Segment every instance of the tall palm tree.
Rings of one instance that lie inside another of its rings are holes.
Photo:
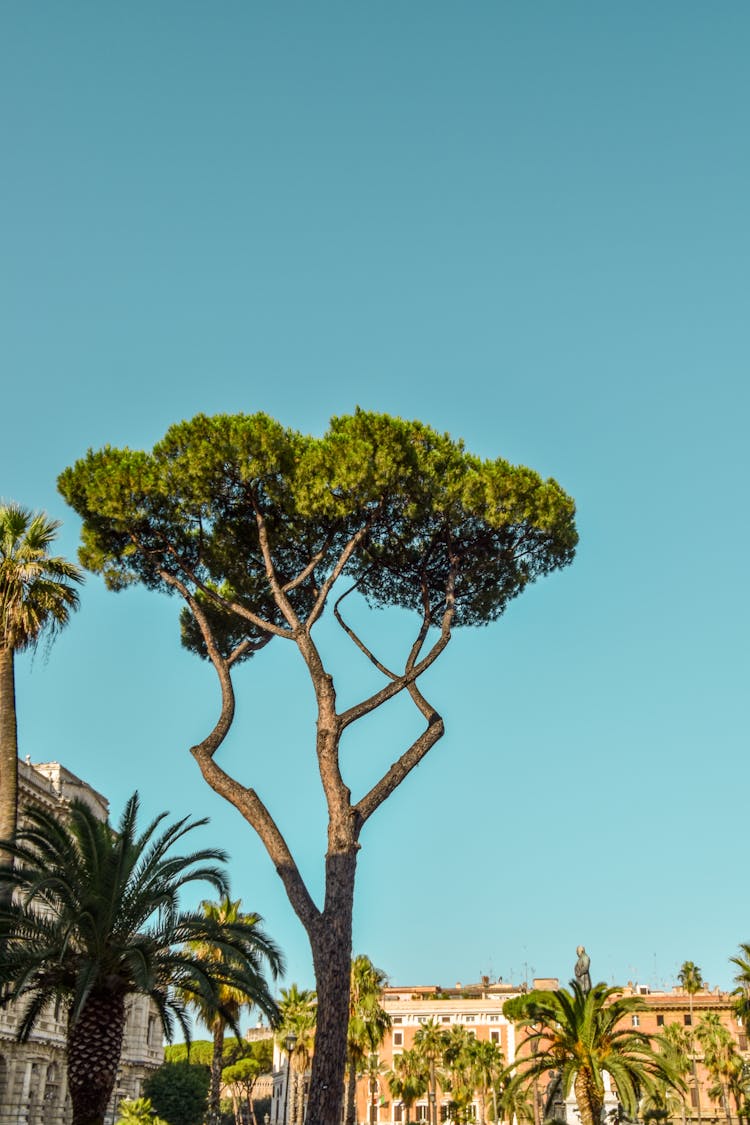
[[[134,794],[128,801],[115,831],[82,802],[73,802],[65,823],[43,808],[29,808],[14,843],[6,844],[14,862],[0,870],[0,884],[17,893],[0,906],[0,927],[5,939],[0,954],[0,984],[7,987],[9,1001],[21,1003],[18,1038],[26,1041],[47,1004],[60,1000],[67,1010],[67,1076],[73,1111],[73,1125],[102,1125],[121,1056],[127,996],[134,994],[149,996],[154,1005],[168,1039],[178,1023],[189,1043],[190,1033],[183,997],[190,996],[220,1005],[219,986],[238,984],[240,978],[231,959],[243,952],[245,935],[198,912],[180,912],[179,893],[184,884],[206,880],[220,895],[226,892],[223,851],[203,848],[184,855],[173,855],[172,848],[188,833],[207,821],[182,819],[157,832],[166,814],[157,817],[142,831],[137,830],[138,795]],[[208,942],[224,951],[225,958],[217,964],[193,952],[190,942]]]
[[[393,1056],[393,1068],[385,1073],[392,1096],[399,1099],[405,1108],[405,1125],[410,1125],[411,1110],[416,1100],[427,1092],[429,1084],[429,1067],[426,1059],[414,1048]]]
[[[635,1116],[641,1091],[651,1088],[656,1081],[664,1081],[675,1086],[679,1081],[664,1056],[653,1048],[649,1036],[630,1027],[617,1027],[626,1017],[645,1008],[643,1001],[637,997],[622,997],[617,990],[599,982],[586,993],[574,982],[571,990],[533,991],[522,998],[525,1017],[522,1022],[533,1029],[529,1036],[532,1052],[515,1063],[521,1083],[530,1084],[543,1073],[559,1070],[564,1097],[574,1088],[582,1125],[599,1125],[604,1102],[604,1072],[608,1073],[616,1088],[620,1100],[629,1116]]]
[[[683,1082],[692,1069],[692,1041],[688,1029],[683,1025],[673,1023],[665,1026],[655,1038],[654,1045],[666,1056],[670,1070],[676,1074]],[[686,1121],[684,1090],[679,1090],[678,1094],[680,1101],[680,1109],[683,1125]]]
[[[15,655],[36,646],[45,633],[50,638],[66,625],[79,600],[76,585],[83,581],[82,570],[65,559],[49,553],[61,523],[50,519],[43,513],[34,513],[16,504],[1,504],[0,509],[0,840],[14,840],[17,828],[18,812],[18,746],[15,695]],[[0,862],[7,861],[8,853],[0,850]]]
[[[738,1051],[733,1037],[729,1030],[723,1025],[718,1012],[707,1012],[695,1028],[695,1036],[703,1049],[704,1063],[716,1085],[728,1123],[731,1125],[731,1115],[729,1093],[731,1088],[742,1071],[743,1061]]]
[[[479,1095],[480,1105],[480,1125],[485,1125],[487,1111],[487,1098],[502,1076],[504,1069],[504,1056],[499,1044],[492,1042],[474,1040],[474,1045],[472,1051],[472,1065],[474,1085]]]
[[[431,1106],[431,1119],[432,1125],[437,1125],[437,1105],[438,1063],[442,1062],[446,1039],[446,1033],[435,1018],[431,1018],[421,1025],[414,1038],[414,1047],[427,1062],[429,1070],[429,1095]]]
[[[461,1025],[453,1025],[445,1037],[445,1042],[442,1059],[446,1072],[445,1086],[450,1094],[452,1106],[452,1117],[461,1125],[465,1125],[469,1116],[469,1108],[473,1103],[476,1076],[474,1064],[477,1044],[474,1036]]]
[[[242,951],[232,955],[232,964],[238,978],[234,983],[220,984],[217,990],[217,1004],[209,998],[199,997],[189,1000],[196,1008],[201,1019],[211,1032],[213,1041],[208,1121],[210,1125],[217,1125],[221,1117],[220,1105],[224,1040],[229,1014],[236,1025],[242,1009],[256,1004],[273,1025],[278,1019],[278,1008],[272,996],[265,974],[266,969],[275,980],[283,969],[283,957],[278,947],[261,927],[262,919],[258,914],[242,913],[240,899],[232,901],[227,894],[218,902],[204,901],[200,904],[204,915],[223,932],[228,926],[242,941]],[[227,955],[225,950],[203,940],[191,944],[192,953],[211,964],[223,964]]]
[[[304,1094],[305,1076],[309,1068],[313,1053],[317,1015],[317,999],[314,990],[300,989],[295,982],[288,989],[282,989],[279,1004],[279,1018],[277,1028],[277,1040],[283,1043],[288,1036],[294,1037],[294,1043],[288,1058],[287,1106],[289,1113],[288,1125],[302,1125],[304,1114]]]
[[[689,997],[690,1033],[691,1047],[691,1064],[693,1080],[695,1104],[699,1123],[702,1119],[700,1096],[700,1090],[698,1081],[693,1030],[694,1019],[693,1004],[693,998],[704,986],[701,970],[693,961],[684,961],[678,973],[678,978]]]
[[[346,1125],[354,1125],[356,1117],[356,1089],[357,1073],[372,1054],[377,1052],[391,1024],[390,1017],[381,1004],[382,991],[388,981],[385,972],[375,967],[367,955],[358,955],[352,960],[350,990],[349,1019],[347,1033],[347,1058]]]

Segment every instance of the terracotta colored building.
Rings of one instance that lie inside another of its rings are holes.
[[[484,978],[479,984],[467,985],[457,984],[451,988],[419,985],[387,988],[383,995],[383,1005],[391,1016],[392,1026],[378,1054],[383,1071],[391,1069],[395,1055],[413,1046],[414,1037],[421,1026],[431,1018],[447,1030],[460,1024],[479,1039],[497,1043],[510,1063],[523,1045],[524,1031],[513,1027],[501,1013],[506,1000],[525,991],[525,987]],[[747,1032],[733,1012],[734,996],[716,989],[700,991],[691,998],[679,985],[668,991],[655,990],[629,982],[622,994],[641,996],[645,1010],[630,1017],[632,1024],[647,1034],[656,1034],[669,1024],[674,1023],[687,1028],[696,1026],[706,1013],[715,1012],[733,1037],[738,1050],[749,1061]],[[405,1120],[404,1106],[391,1095],[385,1075],[380,1073],[375,1079],[361,1078],[358,1087],[357,1122],[375,1125],[401,1125]],[[699,1094],[690,1088],[686,1097],[686,1114],[688,1119],[698,1120],[697,1100],[700,1095],[701,1120],[712,1124],[726,1121],[725,1109],[707,1092],[713,1084],[703,1064],[700,1047],[696,1041]],[[430,1115],[427,1096],[417,1100],[411,1115],[413,1121],[429,1121]],[[448,1096],[438,1091],[438,1121],[449,1121]],[[556,978],[538,978],[533,981],[533,988],[554,989],[560,986]],[[546,1088],[541,1082],[537,1094],[537,1120],[541,1122]],[[480,1108],[477,1099],[471,1109],[475,1120],[479,1120]],[[568,1112],[570,1125],[578,1125],[573,1109]]]

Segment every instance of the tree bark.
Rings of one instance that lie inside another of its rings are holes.
[[[125,1021],[125,1004],[123,995],[108,993],[92,993],[75,1023],[67,1031],[67,1059],[68,1085],[73,1109],[72,1125],[104,1125],[105,1113],[114,1086],[121,1053]]]
[[[356,1125],[356,1096],[357,1068],[352,1058],[349,1064],[347,1083],[345,1125]]]
[[[582,1068],[576,1074],[574,1086],[576,1099],[581,1119],[581,1125],[600,1125],[602,1103],[595,1090],[591,1078]]]
[[[0,840],[15,841],[18,815],[18,753],[14,674],[14,650],[8,647],[0,649]],[[8,903],[10,896],[9,890],[0,888],[0,902]],[[0,863],[7,863],[11,858],[6,850],[0,849]]]
[[[342,1114],[349,1006],[353,900],[356,865],[357,845],[353,841],[346,850],[329,853],[326,858],[326,890],[324,910],[309,933],[312,950],[317,992],[317,1023],[308,1108],[305,1125],[340,1125]]]

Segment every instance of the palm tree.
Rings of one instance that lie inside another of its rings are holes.
[[[119,1103],[118,1110],[117,1125],[168,1125],[165,1121],[156,1115],[149,1098],[139,1098],[134,1100],[125,1099]]]
[[[694,1090],[694,1095],[698,1121],[702,1120],[700,1097],[700,1091],[698,1080],[692,1029],[694,1020],[693,1005],[693,996],[703,988],[704,984],[700,968],[693,961],[684,961],[678,973],[678,978],[689,997],[690,1032],[691,1046],[691,1060]]]
[[[452,1117],[463,1125],[468,1120],[469,1108],[473,1102],[475,1087],[475,1054],[477,1043],[475,1037],[461,1025],[453,1025],[446,1036],[442,1060],[447,1072],[445,1086],[450,1094],[452,1106]]]
[[[292,1045],[288,1057],[288,1088],[286,1094],[289,1113],[288,1125],[301,1125],[304,1115],[304,1092],[305,1078],[313,1053],[317,1014],[317,999],[314,990],[299,989],[294,982],[289,989],[282,989],[279,1005],[279,1019],[277,1027],[277,1040],[282,1043],[287,1039]]]
[[[272,996],[265,975],[266,966],[274,981],[283,969],[283,958],[279,949],[261,927],[262,918],[257,914],[249,914],[241,912],[241,900],[232,901],[226,894],[219,902],[203,901],[201,905],[205,917],[223,931],[229,926],[238,935],[242,935],[243,953],[232,956],[233,967],[239,977],[236,983],[219,985],[217,992],[218,1004],[207,998],[199,997],[189,1000],[196,1008],[201,1019],[211,1032],[213,1040],[208,1116],[209,1125],[216,1125],[221,1119],[220,1105],[224,1039],[229,1013],[235,1025],[238,1021],[241,1010],[256,1004],[273,1025],[278,1019],[278,1008]],[[204,942],[194,942],[191,947],[193,954],[212,964],[223,963],[226,958],[226,949]]]
[[[80,800],[72,803],[65,823],[43,808],[29,807],[15,842],[6,845],[15,863],[0,870],[0,883],[11,891],[0,910],[0,925],[5,941],[0,952],[0,984],[7,987],[9,1001],[25,1002],[20,1014],[18,1038],[26,1041],[47,1004],[61,1000],[67,1011],[67,1076],[73,1111],[73,1125],[103,1125],[105,1110],[113,1088],[121,1052],[127,996],[135,994],[150,996],[168,1039],[177,1022],[189,1043],[190,1033],[183,997],[200,998],[220,1006],[219,986],[238,984],[241,978],[231,959],[243,954],[245,935],[233,926],[221,926],[200,912],[180,912],[178,897],[184,884],[205,880],[223,895],[227,884],[221,866],[227,858],[219,849],[201,849],[186,855],[171,855],[171,849],[188,833],[207,821],[184,818],[157,833],[165,814],[156,817],[142,832],[137,830],[138,794],[128,801],[115,831]],[[225,959],[216,964],[192,952],[191,942],[208,942],[225,951]]]
[[[735,1012],[746,1028],[750,1026],[750,943],[741,943],[740,948],[740,955],[729,959],[739,970],[735,977],[735,982],[738,986],[735,992],[737,998],[735,1002]]]
[[[571,990],[533,991],[522,998],[523,1024],[534,1028],[529,1037],[533,1053],[516,1061],[517,1073],[522,1084],[530,1084],[543,1073],[559,1070],[564,1097],[574,1088],[582,1125],[598,1125],[604,1102],[604,1072],[608,1073],[616,1088],[620,1100],[629,1117],[635,1116],[641,1091],[650,1089],[657,1080],[676,1085],[679,1081],[664,1056],[653,1048],[647,1035],[630,1027],[617,1027],[625,1018],[644,1009],[643,1001],[636,997],[622,997],[617,990],[599,982],[586,993],[574,982]]]
[[[480,1103],[480,1125],[484,1125],[486,1118],[487,1095],[492,1091],[504,1072],[504,1055],[498,1044],[493,1042],[474,1040],[474,1046],[472,1050],[472,1067],[475,1087],[479,1095]]]
[[[714,1080],[729,1125],[731,1125],[731,1114],[729,1098],[729,1092],[742,1072],[743,1060],[739,1054],[733,1037],[729,1030],[723,1025],[718,1012],[707,1012],[695,1028],[695,1035],[703,1049],[705,1066]]]
[[[414,1038],[414,1047],[427,1062],[429,1069],[429,1095],[431,1106],[431,1119],[432,1125],[437,1125],[437,1063],[442,1061],[446,1040],[446,1033],[434,1017],[421,1025]]]
[[[383,988],[387,982],[387,976],[365,955],[359,955],[352,960],[350,992],[349,1017],[347,1036],[347,1059],[348,1077],[346,1095],[346,1125],[354,1125],[356,1116],[356,1085],[357,1073],[372,1054],[377,1052],[391,1024],[390,1017],[380,1002]]]
[[[656,1046],[666,1057],[670,1070],[678,1076],[682,1083],[692,1068],[692,1040],[687,1028],[676,1023],[666,1025],[654,1040]],[[684,1094],[680,1091],[680,1109],[683,1125],[685,1125],[686,1117]]]
[[[414,1048],[393,1056],[393,1068],[385,1074],[392,1096],[400,1100],[405,1108],[405,1125],[409,1125],[411,1110],[416,1100],[427,1092],[429,1081],[429,1066],[426,1059]]]
[[[50,519],[43,513],[34,513],[16,504],[2,504],[0,508],[0,840],[14,841],[17,829],[18,811],[18,749],[15,695],[15,654],[38,645],[43,633],[51,637],[68,623],[70,613],[77,608],[79,599],[75,585],[83,581],[83,573],[76,565],[49,553],[60,523]],[[0,851],[0,862],[7,862],[9,853]]]

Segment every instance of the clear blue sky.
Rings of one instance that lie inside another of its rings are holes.
[[[578,501],[581,548],[572,568],[530,589],[494,627],[457,634],[426,687],[447,721],[447,736],[364,833],[354,943],[400,983],[552,974],[568,979],[580,941],[590,950],[595,977],[660,983],[691,958],[714,985],[731,983],[729,958],[750,935],[747,900],[748,684],[748,360],[750,352],[750,8],[743,0],[587,2],[226,3],[71,3],[4,4],[0,10],[0,352],[2,359],[0,494],[64,519],[60,549],[74,555],[79,527],[55,491],[56,474],[93,445],[152,446],[171,422],[202,412],[265,410],[295,428],[320,434],[331,415],[361,406],[425,420],[485,456],[504,456],[556,477]],[[305,937],[261,848],[238,815],[207,790],[187,752],[216,714],[211,670],[179,650],[176,602],[136,591],[114,596],[91,577],[75,622],[45,658],[18,662],[21,753],[60,760],[109,796],[115,813],[137,785],[147,811],[211,814],[204,838],[231,850],[234,893],[260,912],[289,955],[289,979],[312,983]],[[286,829],[312,884],[318,887],[325,830],[311,768],[311,694],[286,647],[273,645],[240,671],[238,721],[222,761],[257,785]],[[355,787],[402,745],[409,725],[397,707],[350,743],[346,763]],[[372,622],[375,636],[401,629],[383,616]],[[349,668],[350,656],[330,641],[331,653]]]

